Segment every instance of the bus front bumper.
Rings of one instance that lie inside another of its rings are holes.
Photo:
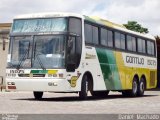
[[[25,78],[21,79],[6,78],[6,89],[9,91],[41,91],[58,92],[69,92],[73,91],[74,93],[74,91],[71,86],[69,82],[67,81],[69,80],[63,79],[42,79],[38,78],[30,79]]]

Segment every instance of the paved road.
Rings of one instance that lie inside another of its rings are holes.
[[[40,101],[34,100],[33,97],[32,92],[4,92],[0,93],[0,113],[3,114],[43,114],[71,114],[75,113],[80,114],[86,113],[84,114],[110,114],[114,113],[115,114],[119,113],[124,114],[131,114],[133,113],[138,114],[145,113],[150,113],[159,114],[160,112],[160,91],[146,91],[144,97],[132,98],[126,98],[122,97],[120,93],[116,92],[111,92],[107,98],[95,98],[91,97],[86,101],[80,101],[78,97],[78,94],[72,94],[66,93],[68,94],[58,93],[44,93],[43,99]]]

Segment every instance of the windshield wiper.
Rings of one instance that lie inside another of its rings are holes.
[[[19,62],[16,69],[20,69],[20,68],[22,64],[26,58],[27,54],[28,56],[29,50],[27,49],[26,48],[25,53],[22,58]]]

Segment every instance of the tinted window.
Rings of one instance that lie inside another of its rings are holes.
[[[92,26],[88,24],[85,24],[85,39],[86,43],[92,43]]]
[[[142,40],[138,38],[138,52],[142,53],[142,48],[143,50],[142,45]]]
[[[151,42],[152,55],[155,55],[155,46],[154,42]]]
[[[98,40],[98,27],[92,26],[92,34],[93,38],[92,36],[93,42],[94,44],[98,44],[99,43]]]
[[[136,38],[134,37],[132,37],[132,50],[136,52]]]
[[[81,56],[82,46],[82,24],[81,19],[75,18],[69,18],[69,32],[74,33],[78,35],[78,38],[77,36],[75,42],[74,40],[75,44],[76,48],[75,47],[76,55],[75,57],[76,67],[80,66],[79,65]]]
[[[136,49],[136,38],[129,35],[127,35],[127,49],[130,51],[134,51],[135,53]]]
[[[107,30],[102,28],[101,31],[101,45],[107,46],[108,41],[106,40],[108,39]]]
[[[125,49],[125,35],[123,34],[121,34],[121,49]]]
[[[153,55],[155,55],[155,51],[154,42],[148,41],[147,42],[147,54],[155,56]]]
[[[120,42],[121,36],[120,38],[120,33],[116,32],[115,33],[115,46],[116,48],[120,48]]]
[[[121,49],[123,49],[124,51],[125,47],[125,35],[117,32],[115,32],[115,47]]]
[[[98,44],[99,43],[98,38],[99,38],[98,33],[98,27],[90,25],[91,24],[85,24],[85,39],[86,43],[91,43]]]
[[[127,49],[130,51],[132,51],[132,37],[128,35],[127,36]]]
[[[142,40],[142,52],[145,53],[146,53],[146,49],[145,40]]]
[[[146,49],[145,40],[138,38],[138,52],[142,53],[146,53]]]
[[[72,33],[76,33],[77,35],[81,36],[81,30],[82,32],[81,25],[81,19],[74,18],[70,18],[69,21],[69,31]]]
[[[109,30],[108,31],[108,45],[109,47],[113,47],[113,32]]]

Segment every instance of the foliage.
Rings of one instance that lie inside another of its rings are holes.
[[[148,29],[143,27],[135,21],[128,21],[128,23],[127,24],[123,24],[127,29],[138,32],[143,33],[148,33],[149,32]]]

